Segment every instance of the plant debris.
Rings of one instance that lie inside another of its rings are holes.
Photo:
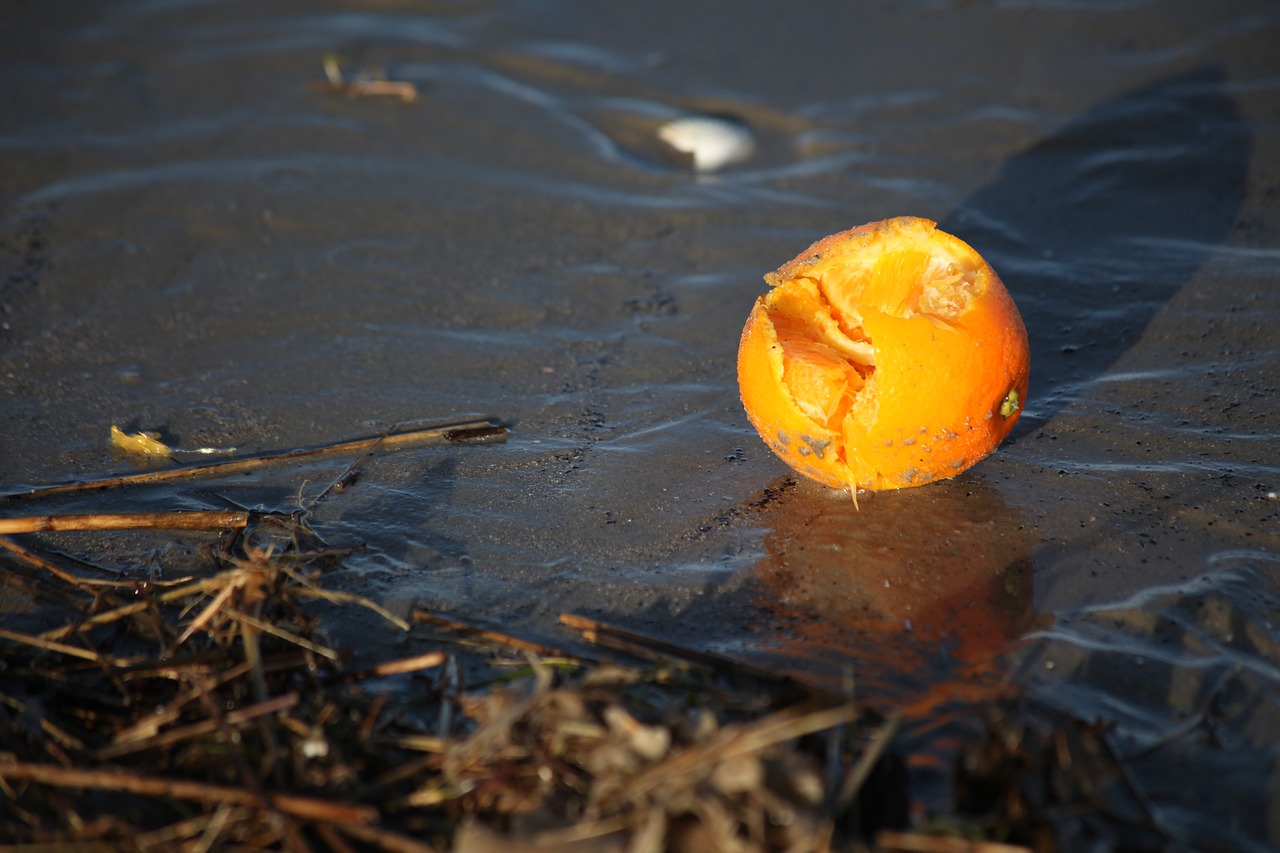
[[[955,786],[958,810],[975,824],[986,827],[990,837],[1015,838],[1038,852],[1059,849],[1166,850],[1170,846],[1169,836],[1156,820],[1153,808],[1113,746],[1110,726],[1021,702],[991,708],[982,738],[964,745],[957,759]]]
[[[1096,807],[1102,785],[1126,779],[1098,733],[1071,722],[1046,734],[1007,719],[962,755],[959,824],[910,827],[903,759],[891,749],[899,718],[884,718],[852,700],[728,658],[683,648],[573,613],[562,616],[574,653],[509,634],[482,621],[415,609],[404,619],[366,598],[325,585],[351,550],[329,546],[308,525],[304,507],[295,513],[112,513],[14,518],[0,522],[0,531],[38,537],[27,544],[0,535],[6,558],[0,580],[40,601],[54,626],[36,633],[0,628],[0,836],[38,849],[375,851],[725,851],[904,850],[988,853],[1053,849],[1065,816]],[[206,537],[206,547],[180,577],[154,578],[145,569],[108,579],[40,553],[43,530],[117,530],[140,526]],[[405,654],[369,663],[334,645],[324,627],[352,607],[372,611]],[[485,420],[406,434],[405,442],[491,437],[504,428]],[[385,438],[329,446],[366,455]],[[286,451],[263,460],[295,459],[302,451]],[[230,461],[200,468],[223,473]],[[336,482],[349,480],[363,455]]]
[[[599,849],[820,849],[839,837],[852,802],[831,794],[852,772],[865,778],[869,743],[884,747],[874,716],[854,703],[775,678],[763,682],[730,662],[650,642],[648,664],[614,662],[587,654],[571,655],[454,617],[416,610],[408,621],[359,596],[327,588],[323,580],[350,552],[329,546],[307,526],[305,508],[291,515],[242,512],[112,512],[11,517],[0,521],[0,533],[38,535],[52,531],[150,528],[216,537],[180,578],[155,579],[144,570],[106,579],[41,553],[40,544],[0,537],[13,565],[3,578],[61,615],[61,624],[36,633],[0,628],[0,835],[34,845],[103,844],[117,849],[412,850],[591,843]],[[485,419],[337,444],[31,490],[10,501],[229,472],[321,453],[365,454],[395,444],[468,441],[500,436],[506,427]],[[391,635],[417,632],[421,648],[406,656],[358,666],[324,632],[325,615],[350,606],[375,611]],[[581,631],[618,637],[621,630],[577,617]],[[644,637],[627,635],[629,649],[646,649]],[[363,455],[336,482],[349,480]],[[331,486],[309,505],[338,491]]]
[[[869,713],[850,702],[816,695],[781,706],[749,679],[730,680],[680,662],[645,668],[567,656],[548,658],[509,648],[502,635],[418,616],[414,622],[457,631],[458,639],[436,640],[438,648],[356,670],[325,638],[314,605],[321,601],[376,610],[392,632],[405,632],[411,625],[358,596],[322,589],[321,578],[341,557],[299,526],[279,551],[254,546],[254,530],[231,530],[210,556],[211,568],[166,587],[101,588],[71,575],[28,574],[30,585],[54,585],[78,606],[63,625],[38,634],[0,631],[0,790],[4,795],[0,834],[30,843],[111,843],[126,849],[175,849],[184,844],[238,845],[250,849],[342,849],[354,843],[387,850],[463,849],[498,838],[538,847],[591,838],[620,850],[642,838],[677,849],[820,849],[833,839],[841,814],[830,809],[826,739],[841,733],[836,779],[854,768],[876,728]],[[493,671],[493,683],[465,690],[458,682],[461,662]],[[414,675],[393,691],[379,680]]]

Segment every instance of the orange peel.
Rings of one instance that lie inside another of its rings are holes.
[[[749,419],[769,447],[797,472],[833,488],[892,489],[917,486],[958,475],[992,453],[1017,422],[1026,399],[1030,364],[1027,331],[1015,303],[995,271],[971,246],[921,217],[898,217],[868,224],[824,238],[764,279],[772,288],[757,300],[741,336],[737,364],[740,392]]]

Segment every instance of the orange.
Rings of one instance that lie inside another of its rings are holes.
[[[748,417],[769,447],[797,472],[834,488],[897,489],[955,476],[992,453],[1018,420],[1028,391],[1029,347],[1025,327],[1016,305],[995,271],[972,247],[920,217],[899,217],[869,224],[825,238],[764,279],[772,289],[757,300],[742,334],[738,358],[739,388]]]

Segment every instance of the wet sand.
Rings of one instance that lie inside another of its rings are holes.
[[[126,470],[106,445],[110,425],[159,431],[173,446],[261,450],[305,445],[465,414],[492,414],[513,426],[505,444],[396,452],[368,461],[357,484],[320,506],[313,522],[329,542],[364,545],[335,580],[397,607],[426,606],[568,646],[556,617],[573,610],[836,685],[852,673],[863,699],[917,710],[902,745],[919,756],[922,799],[944,797],[929,764],[975,711],[1011,685],[1052,706],[1115,722],[1118,742],[1136,753],[1162,742],[1134,767],[1160,822],[1192,846],[1272,847],[1280,837],[1265,815],[1277,799],[1280,552],[1280,449],[1275,406],[1279,349],[1280,15],[1271,3],[912,3],[857,9],[816,2],[789,7],[725,3],[456,3],[69,3],[7,12],[0,97],[0,481],[11,489]],[[975,246],[999,271],[1025,315],[1033,348],[1032,388],[1023,420],[997,455],[949,483],[859,500],[794,480],[748,427],[733,380],[737,336],[766,273],[824,234],[901,213],[930,217]],[[42,502],[39,512],[133,508],[291,508],[299,489],[319,490],[346,464],[317,463],[213,482]],[[694,175],[656,140],[662,122],[689,112],[733,115],[757,135],[755,156],[718,174]],[[190,559],[199,541],[62,534],[46,545],[131,572],[143,552],[162,568]],[[418,86],[417,101],[335,95],[318,89],[326,53]],[[350,624],[334,629],[370,652],[401,639]],[[24,602],[1,599],[6,624],[39,618]]]

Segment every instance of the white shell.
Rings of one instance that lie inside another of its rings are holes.
[[[707,116],[687,116],[670,121],[659,128],[658,134],[661,139],[673,148],[691,156],[695,170],[705,172],[718,170],[732,163],[743,160],[751,154],[755,146],[754,138],[748,129],[731,121]]]

